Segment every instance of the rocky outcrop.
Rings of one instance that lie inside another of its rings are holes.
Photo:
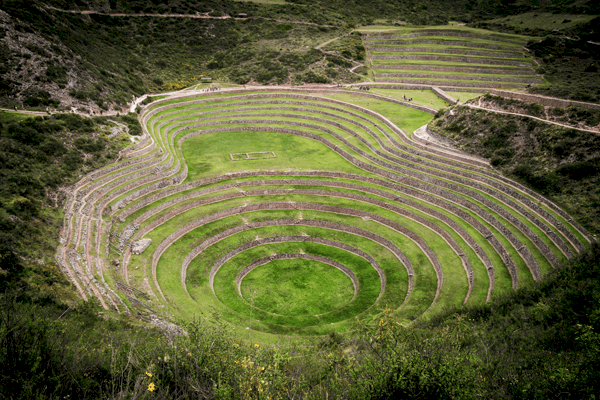
[[[131,244],[131,253],[137,255],[141,254],[152,244],[152,240],[148,238],[144,238],[144,239],[139,240]]]

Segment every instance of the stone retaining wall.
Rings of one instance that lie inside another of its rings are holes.
[[[146,176],[142,178],[129,183],[118,189],[109,196],[106,197],[103,202],[97,210],[96,215],[97,217],[109,215],[111,211],[110,209],[106,209],[107,204],[120,196],[136,188],[151,182],[157,181],[157,185],[167,185],[170,181],[172,185],[180,182],[175,181],[174,183],[172,179],[162,180],[173,175],[180,169],[180,162],[178,159],[177,162],[170,170],[162,170],[162,172]],[[172,165],[172,159],[170,163]]]
[[[361,250],[340,242],[320,238],[304,236],[280,236],[278,237],[269,237],[255,240],[244,244],[230,251],[220,258],[213,266],[210,272],[209,279],[210,285],[214,295],[214,277],[222,265],[230,259],[239,254],[249,249],[267,244],[291,242],[311,242],[341,249],[356,255],[364,259],[372,265],[379,274],[382,280],[380,292],[375,302],[379,300],[385,289],[385,280],[383,272],[376,260],[367,253]]]
[[[489,92],[490,91],[483,88],[463,88],[455,87],[443,86],[439,86],[442,90],[449,91],[458,92],[479,93],[480,93],[484,94]]]
[[[532,215],[511,200],[479,184],[456,177],[455,175],[461,175],[470,179],[482,181],[498,190],[502,191],[526,204],[532,209],[552,222],[563,232],[567,235],[571,233],[557,220],[531,200],[517,192],[502,185],[495,181],[476,175],[467,172],[463,172],[426,161],[413,158],[388,147],[375,133],[365,126],[360,127],[372,135],[385,150],[408,161],[399,160],[379,151],[360,135],[347,127],[332,121],[315,117],[303,116],[296,116],[296,118],[314,120],[326,124],[332,125],[350,134],[358,139],[374,153],[381,157],[400,165],[432,175],[441,177],[482,191],[496,198],[517,211],[545,231],[549,229]],[[342,141],[354,150],[367,158],[367,153],[363,152],[333,132],[319,126],[288,121],[285,124],[301,126],[324,131]],[[552,230],[549,236],[568,257],[572,256],[569,248]],[[392,167],[386,167],[411,176],[411,171]],[[266,123],[267,120],[244,120],[243,123]],[[450,174],[442,173],[422,167],[423,165],[442,170]],[[211,122],[201,124],[189,125],[185,128],[192,127],[211,125]],[[188,124],[196,120],[188,120],[182,123],[173,125]],[[277,113],[272,115],[284,117],[290,115]],[[424,176],[417,174],[417,178],[424,180]],[[218,118],[216,116],[203,119]],[[246,115],[236,115],[241,118]],[[373,157],[371,161],[378,162]],[[442,136],[432,132],[433,135]],[[252,116],[260,116],[258,113]],[[234,122],[228,119],[229,123]]]
[[[524,45],[523,42],[516,41],[508,39],[484,35],[480,35],[466,32],[446,31],[431,31],[427,32],[422,32],[410,34],[397,35],[393,34],[368,36],[367,40],[380,39],[384,39],[388,38],[393,39],[397,39],[418,37],[429,36],[456,37],[465,37],[483,39],[491,41],[495,41],[515,44]]]
[[[132,159],[128,159],[128,161],[122,161],[93,172],[87,176],[89,182],[95,181],[106,175],[118,170],[123,169],[127,167],[139,164],[150,160],[158,156],[158,153],[152,153],[145,156],[138,158]]]
[[[322,89],[285,89],[284,92],[291,92],[292,96],[286,96],[279,93],[262,93],[258,95],[265,98],[276,97],[284,97],[309,98],[313,100],[335,102],[333,103],[342,104],[346,106],[355,106],[349,103],[331,99],[314,96],[307,94],[317,92],[323,94],[348,94],[348,90]],[[155,108],[144,115],[145,110],[151,106],[152,107],[174,99],[159,99],[157,101],[145,106],[142,112],[144,123],[151,117],[160,111]],[[359,92],[352,92],[353,95],[357,96],[374,98],[385,101],[392,101],[389,98],[369,93]],[[398,101],[398,103],[408,107],[418,109],[427,112],[432,109],[411,103]],[[230,99],[238,99],[245,98],[247,99],[256,98],[256,94],[248,94],[240,96],[231,96]],[[214,98],[210,99],[199,99],[195,101],[183,103],[177,105],[186,105],[190,103],[210,102],[216,100]],[[241,94],[246,93],[250,90],[231,90],[226,93],[230,94]],[[201,94],[194,94],[180,97],[180,98],[191,97],[201,97]],[[273,91],[278,89],[267,88],[269,92]],[[164,107],[159,107],[163,109]]]
[[[205,179],[205,180],[186,185],[182,190],[189,190],[193,185],[200,186],[214,183],[229,179],[234,179],[255,176],[314,176],[356,180],[382,186],[390,189],[424,201],[442,208],[457,216],[475,228],[480,234],[486,238],[502,258],[508,268],[513,280],[513,287],[517,287],[516,267],[506,251],[492,233],[469,214],[461,209],[436,197],[392,183],[374,178],[367,178],[363,176],[325,171],[301,172],[282,172],[273,171],[269,172],[251,172],[239,173]],[[451,219],[440,213],[413,201],[392,195],[392,200],[399,201],[434,217],[450,225],[473,248],[488,270],[491,282],[493,282],[493,269],[486,254],[479,248],[478,244]],[[389,193],[356,185],[334,182],[310,181],[314,185],[323,185],[340,187],[371,192],[386,198],[391,198]],[[141,237],[154,228],[173,217],[170,215],[142,228],[135,237]],[[136,223],[140,223],[164,208],[160,205],[136,219]],[[146,199],[150,204],[166,196],[158,194],[151,199]],[[280,184],[295,184],[300,182],[285,180]],[[248,185],[248,182],[241,182],[227,187]],[[211,189],[205,189],[195,193],[204,194]],[[172,189],[167,195],[174,194]],[[192,198],[192,196],[186,196],[185,199]],[[177,202],[172,202],[171,206]]]
[[[386,168],[438,186],[445,187],[473,198],[498,212],[521,230],[525,234],[532,239],[553,265],[557,266],[558,260],[551,254],[547,254],[550,250],[522,222],[505,211],[495,203],[481,195],[468,189],[415,172],[417,170],[453,181],[482,191],[508,205],[546,233],[565,255],[572,256],[570,249],[556,234],[533,215],[512,200],[482,185],[445,173],[429,170],[419,165],[404,162],[390,157],[380,152],[365,140],[363,143],[372,151],[379,156],[396,163],[393,164],[380,160],[358,148],[336,133],[321,126],[291,121],[286,121],[286,125],[294,125],[322,131],[334,137],[357,153],[374,163]],[[231,124],[231,121],[215,121],[217,122],[188,125],[186,129],[202,126],[210,126],[222,124]],[[273,121],[267,120],[243,120],[239,123],[249,124],[254,123],[268,123]],[[339,128],[351,134],[356,134],[345,126],[337,124]],[[395,164],[400,164],[410,169],[399,167]],[[490,181],[493,185],[499,187],[498,183]],[[513,191],[516,196],[525,197]],[[534,208],[535,203],[530,202]]]
[[[542,81],[538,78],[533,77],[531,78],[518,78],[508,77],[480,76],[458,75],[432,74],[425,74],[403,73],[373,73],[373,77],[414,77],[419,78],[442,79],[468,80],[481,81],[507,82],[526,83],[538,83]]]
[[[489,163],[468,158],[464,158],[455,154],[427,148],[427,146],[422,146],[409,140],[405,133],[384,117],[379,114],[367,109],[348,103],[336,100],[325,98],[306,95],[275,93],[264,93],[266,94],[238,96],[232,97],[232,99],[252,99],[292,97],[309,100],[326,101],[336,104],[343,105],[347,107],[364,113],[379,120],[402,138],[406,142],[411,146],[417,147],[421,150],[439,155],[446,158],[460,161],[464,163],[482,167],[489,167]],[[178,106],[209,102],[215,99],[201,99],[178,103]],[[284,100],[277,102],[281,104],[306,104],[304,103]],[[403,104],[402,102],[375,95],[374,98],[382,99],[388,101]],[[160,107],[150,112],[148,118],[153,114],[165,110],[165,107]],[[339,110],[331,106],[316,104],[317,106]],[[268,100],[262,102],[256,101],[253,103],[266,104],[270,104]],[[435,114],[436,110],[431,109],[431,114]],[[425,86],[426,89],[431,89],[431,86]],[[412,108],[419,109],[419,105]],[[247,104],[253,104],[250,100]],[[408,151],[416,151],[412,149]]]
[[[244,231],[266,227],[284,225],[297,225],[317,227],[349,233],[369,239],[381,245],[391,251],[405,267],[409,277],[407,297],[413,286],[413,278],[414,274],[411,262],[402,252],[399,248],[387,239],[371,232],[354,227],[333,222],[318,220],[310,220],[287,218],[281,218],[279,219],[255,222],[237,226],[218,233],[206,239],[190,251],[183,260],[181,273],[182,283],[185,289],[185,281],[189,264],[203,251],[216,243],[236,234]],[[230,216],[235,215],[238,210],[244,211],[243,207],[222,211],[212,215],[213,218],[195,221],[191,226],[201,226],[206,223]],[[177,235],[163,240],[161,248],[157,248],[153,256],[157,261],[165,250],[180,237],[190,230],[181,230],[181,236]],[[383,272],[380,268],[375,268],[379,274],[382,287],[385,287],[385,276]],[[341,244],[345,250],[354,248]],[[311,237],[305,236],[301,236],[305,241]]]
[[[496,50],[504,50],[508,51],[512,50],[523,51],[519,49],[498,45],[487,44],[456,41],[455,42],[436,40],[419,39],[415,40],[395,41],[378,41],[375,39],[366,39],[367,47],[370,45],[386,45],[384,44],[395,45],[410,46],[416,44],[431,44],[447,46],[456,46],[474,48],[478,48]]]
[[[449,104],[453,104],[457,103],[458,100],[448,94],[438,87],[433,86],[431,90],[440,98],[443,100],[447,101]]]
[[[162,157],[158,157],[161,153],[156,152],[146,157],[140,158],[141,162],[131,164],[125,163],[126,165],[122,168],[115,168],[116,172],[97,180],[85,187],[77,193],[77,199],[82,200],[90,193],[112,181],[117,182],[116,179],[123,177],[141,169],[151,168],[165,161],[168,156],[165,152]],[[118,180],[122,182],[123,178]]]
[[[311,186],[337,187],[374,194],[394,201],[398,201],[411,206],[417,204],[409,200],[400,199],[395,195],[381,190],[349,183],[333,181],[302,180],[296,179],[283,179],[281,180],[236,182],[195,191],[165,202],[148,211],[136,219],[134,223],[140,223],[163,210],[187,200],[208,194],[233,188],[272,185],[281,185],[292,186],[296,185]],[[440,227],[408,210],[374,199],[356,194],[309,189],[268,189],[270,190],[248,191],[234,194],[229,198],[284,194],[300,194],[347,198],[381,207],[408,218],[434,231],[446,241],[458,254],[462,253],[454,241]],[[479,254],[480,250],[479,246],[467,232],[452,220],[441,214],[427,208],[417,206],[418,209],[441,220],[447,224],[465,240],[475,252]],[[178,214],[201,205],[196,202],[176,210]],[[485,253],[481,258],[487,269],[494,269]],[[210,198],[203,201],[213,202]],[[225,179],[229,178],[219,177]]]
[[[498,90],[492,90],[490,94],[507,98],[515,99],[527,102],[540,104],[544,106],[567,109],[571,105],[583,108],[595,110],[600,110],[600,104],[589,103],[570,100],[555,98],[532,94],[521,93]]]
[[[250,212],[266,210],[292,210],[297,209],[319,211],[354,216],[362,218],[366,216],[396,231],[401,233],[417,244],[430,260],[435,269],[440,275],[438,284],[441,285],[441,266],[435,255],[424,240],[419,236],[401,225],[372,213],[352,209],[348,208],[322,204],[302,203],[272,202],[247,205],[223,210],[191,222],[180,228],[163,240],[157,247],[153,256],[153,275],[155,275],[156,265],[163,252],[173,243],[187,233],[207,223],[230,216]],[[413,274],[412,269],[408,269],[410,264],[404,264],[410,276]],[[367,238],[376,235],[369,232]],[[225,195],[233,197],[236,193]]]
[[[481,165],[472,160],[454,156],[443,151],[438,151],[422,146],[410,141],[403,132],[385,118],[378,114],[358,106],[335,100],[307,95],[291,95],[298,98],[305,98],[331,102],[335,104],[342,104],[351,108],[365,113],[377,119],[382,122],[396,133],[405,141],[418,148],[434,154],[439,154],[446,158],[438,160],[445,163],[454,163],[447,158],[452,158],[475,165]],[[530,189],[508,179],[500,175],[493,174],[489,171],[485,170],[480,170],[479,172],[493,177],[515,187],[542,202],[565,218],[572,222],[575,227],[590,240],[591,237],[561,209],[554,204]],[[242,99],[255,98],[261,98],[266,95],[270,97],[286,97],[290,95],[285,93],[277,94],[272,94],[249,95],[233,97]],[[426,153],[425,154],[408,147],[403,150],[428,158],[436,158]],[[192,101],[187,103],[194,104],[200,102],[212,101],[204,99],[202,100]],[[452,88],[452,90],[460,91],[466,89]],[[292,102],[288,101],[282,101],[281,103],[288,104]],[[326,105],[319,105],[328,108],[336,108]],[[461,168],[470,168],[461,163]],[[393,88],[406,88],[401,86],[397,86]],[[300,102],[293,102],[295,104],[304,104]],[[348,112],[344,110],[336,109],[344,112]]]
[[[524,67],[529,67],[530,65],[522,62],[501,60],[482,59],[478,59],[466,57],[433,56],[418,56],[404,55],[406,56],[398,55],[371,55],[370,58],[374,60],[410,60],[433,61],[442,61],[466,63],[493,65],[500,65]]]
[[[432,90],[432,87],[436,86],[443,90],[457,92],[465,92],[482,93],[482,94],[490,92],[491,89],[487,89],[479,87],[475,87],[465,88],[455,87],[444,85],[423,85],[401,84],[365,84],[365,86],[372,88],[388,89],[411,90]],[[444,82],[450,84],[453,82]]]
[[[408,285],[408,294],[412,289],[414,272],[410,261],[397,246],[387,239],[372,232],[351,226],[341,224],[322,220],[313,220],[286,218],[279,218],[279,219],[255,222],[237,226],[226,230],[208,238],[189,252],[186,256],[182,264],[182,282],[185,282],[186,271],[191,261],[203,251],[218,242],[243,231],[273,226],[288,225],[296,225],[316,227],[348,233],[369,239],[381,245],[391,251],[405,267],[407,271],[409,280]],[[224,218],[230,216],[235,215],[237,208],[233,209],[225,210],[219,213],[218,219]],[[382,270],[376,268],[380,276],[380,280],[383,287],[385,284],[385,276]],[[302,236],[306,239],[308,236]]]
[[[450,84],[459,87],[471,87],[475,86],[479,88],[524,88],[525,84],[503,83],[473,82],[474,83],[466,82],[460,82],[444,81],[430,80],[396,79],[385,79],[375,78],[375,82],[392,83],[408,83],[427,84],[435,86],[438,86]]]
[[[291,129],[270,127],[257,127],[215,128],[189,134],[182,138],[180,142],[194,136],[208,133],[244,130],[254,131],[258,130],[292,134],[319,141],[359,168],[393,180],[397,182],[407,184],[417,188],[448,199],[464,206],[470,209],[493,224],[495,228],[502,232],[512,243],[519,244],[515,246],[521,253],[522,257],[530,267],[533,276],[537,280],[541,277],[537,263],[529,251],[510,231],[507,227],[500,223],[473,203],[446,190],[453,190],[470,195],[476,196],[478,200],[504,217],[531,239],[533,243],[541,249],[543,255],[551,259],[555,259],[554,255],[540,239],[525,225],[518,219],[498,205],[482,196],[471,191],[465,191],[462,187],[439,180],[428,178],[423,182],[375,167],[359,160],[317,135]]]
[[[156,144],[153,140],[150,144],[138,150],[130,152],[125,155],[124,154],[124,158],[135,158],[151,152],[152,151],[156,149]]]
[[[176,215],[205,204],[213,203],[215,200],[220,201],[236,198],[250,196],[285,195],[302,195],[317,196],[334,197],[350,199],[365,203],[372,204],[408,218],[437,233],[453,250],[458,255],[463,257],[464,253],[460,247],[448,233],[440,227],[432,222],[402,208],[377,200],[367,197],[349,193],[309,189],[271,189],[267,190],[262,190],[228,194],[198,201],[193,203],[188,204],[175,210]],[[469,296],[471,291],[473,283],[473,272],[468,257],[461,258],[461,259],[469,280]],[[389,225],[390,220],[384,219],[378,219],[375,214],[367,213],[371,219],[383,224]],[[398,230],[396,225],[394,229]],[[173,215],[168,218],[171,219]]]
[[[326,105],[320,105],[315,103],[311,103],[291,101],[287,101],[265,100],[267,101],[244,102],[244,105],[251,104],[284,104],[321,106],[321,108],[325,108],[335,110],[339,112],[346,113],[372,124],[390,140],[394,142],[396,146],[400,146],[403,151],[421,156],[421,157],[430,158],[441,162],[458,166],[461,168],[471,168],[463,164],[453,163],[455,162],[448,159],[439,158],[415,149],[413,147],[409,147],[398,144],[389,134],[371,120],[349,111]],[[400,136],[404,141],[408,140],[404,133],[398,129],[392,124],[385,121],[380,121],[382,122]],[[449,158],[463,160],[463,158],[450,155]],[[275,107],[272,109],[282,109],[282,107]],[[414,146],[414,143],[408,142],[410,146]],[[165,115],[171,115],[177,113],[169,113]],[[370,116],[378,117],[374,113]],[[445,157],[447,153],[441,152]],[[423,146],[423,147],[428,151],[431,150]],[[320,113],[320,111],[308,110]],[[199,109],[197,108],[191,108],[190,110]],[[427,89],[431,89],[431,87],[424,87]],[[479,165],[482,163],[475,163],[475,165]],[[227,106],[232,106],[231,104],[227,104]],[[259,108],[251,108],[255,110]]]
[[[458,72],[464,72],[476,74],[484,74],[482,75],[491,74],[516,75],[535,75],[534,70],[508,69],[498,69],[478,68],[474,67],[470,68],[466,68],[446,66],[422,65],[392,64],[386,65],[380,64],[371,65],[373,70],[381,69],[415,70],[437,71]]]
[[[192,192],[158,205],[137,218],[134,223],[139,224],[163,210],[184,201],[203,195],[233,188],[261,185],[303,185],[339,187],[371,193],[396,201],[400,201],[427,214],[431,215],[447,224],[461,236],[479,256],[488,270],[493,269],[491,264],[476,242],[456,223],[444,215],[406,199],[402,199],[387,192],[362,186],[339,182],[292,180],[238,182]],[[136,236],[141,237],[157,226],[165,222],[174,216],[191,208],[198,207],[201,203],[195,202],[173,211],[143,228]],[[397,213],[408,217],[426,226],[444,236],[437,226],[433,226],[409,211],[392,207],[390,209]],[[196,187],[214,183],[231,178],[227,176],[221,176],[185,185],[181,190],[189,190]],[[202,204],[234,198],[244,197],[254,194],[252,191],[242,193],[236,193],[204,200]],[[166,193],[156,195],[146,200],[139,208],[157,201],[163,198],[174,194],[175,190],[171,190]],[[363,196],[354,195],[350,197],[360,201],[387,207],[384,203],[378,202]],[[331,177],[331,173],[321,171],[309,173],[309,176],[316,176]],[[319,193],[323,195],[347,197],[347,195],[328,191],[327,194]],[[489,236],[489,231],[483,230],[479,227],[475,227],[485,236]],[[432,198],[422,194],[419,198],[431,202]],[[243,176],[250,176],[263,175],[262,173],[244,173]],[[341,178],[356,179],[358,176],[348,175],[342,175]],[[391,188],[397,191],[406,191],[394,185]],[[283,194],[296,193],[296,191],[287,189]],[[377,181],[376,184],[386,184],[382,181]],[[303,175],[303,173],[295,173],[292,175]],[[235,178],[243,177],[238,174]],[[368,181],[375,181],[373,178]],[[440,205],[439,200],[436,205]]]
[[[166,160],[169,156],[166,152],[164,156],[157,160],[154,164],[163,163],[158,165],[152,165],[147,169],[140,170],[131,174],[127,171],[123,171],[122,174],[125,175],[120,177],[109,183],[99,187],[93,193],[87,200],[84,210],[85,214],[89,214],[89,208],[93,206],[94,203],[109,192],[118,187],[133,181],[139,182],[139,179],[145,176],[150,175],[154,176],[163,170],[172,166],[174,159],[171,157],[167,162]]]
[[[393,52],[410,52],[433,53],[455,54],[460,55],[482,56],[492,58],[524,59],[528,58],[522,54],[515,54],[497,53],[477,51],[446,49],[417,48],[389,47],[373,47],[367,46],[368,51]]]
[[[443,143],[453,146],[457,145],[456,144],[453,140],[441,135],[434,131],[429,128],[429,124],[426,127],[426,132],[436,140]]]

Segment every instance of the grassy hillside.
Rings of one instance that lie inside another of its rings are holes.
[[[454,140],[464,150],[491,159],[492,165],[507,174],[527,184],[563,206],[588,229],[596,233],[600,232],[600,226],[598,180],[600,176],[600,171],[597,167],[598,161],[598,134],[553,125],[530,118],[494,113],[457,106],[440,113],[429,125],[435,131]],[[552,119],[567,123],[580,123],[597,128],[600,121],[600,112],[571,107],[567,110],[555,109],[544,110],[543,106],[489,96],[483,96],[484,106],[503,109],[544,118],[546,111]]]
[[[0,39],[0,98],[3,105],[65,109],[75,106],[89,110],[120,110],[134,96],[150,91],[181,89],[198,82],[205,76],[240,83],[257,82],[262,84],[344,82],[359,81],[365,77],[347,72],[352,65],[344,65],[351,59],[361,61],[359,48],[355,57],[351,48],[342,48],[334,42],[329,50],[348,59],[327,59],[310,52],[311,48],[347,33],[352,28],[377,22],[392,26],[400,22],[412,24],[443,24],[450,20],[469,22],[532,11],[553,12],[560,8],[572,13],[591,15],[598,10],[592,1],[543,2],[519,1],[514,2],[464,1],[455,2],[427,1],[393,3],[381,0],[367,3],[358,1],[342,2],[307,1],[279,2],[217,1],[166,1],[162,2],[128,1],[82,1],[75,4],[61,0],[39,1],[3,0],[0,4],[0,18],[7,35]],[[201,16],[207,18],[187,18],[191,16]]]
[[[42,117],[32,117],[22,114],[2,112],[0,116],[0,176],[3,182],[0,194],[0,243],[2,255],[0,269],[0,277],[3,288],[24,286],[29,288],[27,296],[61,302],[73,297],[65,289],[65,278],[55,264],[54,258],[64,215],[62,207],[69,195],[69,187],[82,174],[115,161],[119,151],[131,143],[123,128],[104,118],[89,119],[76,115],[64,114]]]
[[[495,20],[474,23],[473,26],[503,32],[511,32],[545,37],[541,40],[533,40],[528,43],[527,47],[538,65],[536,72],[544,77],[548,85],[530,88],[530,92],[582,101],[599,102],[600,82],[598,71],[600,67],[600,47],[597,43],[600,30],[600,17],[596,14],[571,16],[558,13],[554,14],[526,14]]]

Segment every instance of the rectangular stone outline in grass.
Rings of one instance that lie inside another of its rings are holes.
[[[231,161],[255,160],[268,159],[277,158],[276,154],[272,151],[265,151],[263,152],[259,152],[237,153],[230,153],[230,157]],[[261,155],[264,154],[270,154],[273,156],[264,157],[266,156],[252,157],[250,156],[253,155]],[[247,157],[245,158],[236,158],[236,156],[244,155]]]

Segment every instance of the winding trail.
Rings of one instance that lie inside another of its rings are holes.
[[[354,32],[354,30],[353,30],[348,33],[331,39],[320,44],[315,47],[315,49],[319,49],[335,41],[344,37],[348,36]]]
[[[233,17],[229,15],[219,16],[210,16],[209,13],[183,14],[168,14],[146,13],[105,13],[92,10],[66,10],[47,5],[44,5],[45,8],[60,12],[84,15],[96,15],[114,17],[144,17],[167,18],[179,18],[202,19],[206,19],[225,20],[229,19],[240,20],[246,20],[261,19],[283,23],[288,23],[329,27],[338,27],[334,25],[319,24],[310,22],[291,20],[282,20],[273,18],[261,17]]]
[[[598,129],[594,130],[577,127],[570,125],[564,124],[525,114],[518,113],[493,109],[467,103],[459,103],[460,105],[471,108],[500,114],[511,115],[530,118],[533,119],[550,124],[581,131],[588,132],[600,135],[600,130]],[[481,104],[481,99],[479,99],[479,104]]]

